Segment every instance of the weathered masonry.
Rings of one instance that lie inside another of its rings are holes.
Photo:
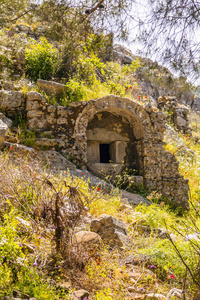
[[[187,207],[188,197],[188,181],[183,178],[179,173],[178,168],[178,163],[173,155],[164,149],[163,134],[165,130],[165,114],[160,111],[154,110],[148,102],[143,106],[132,100],[111,95],[95,100],[88,102],[83,102],[73,103],[68,107],[59,106],[55,107],[46,103],[46,99],[40,94],[36,92],[28,92],[25,101],[19,101],[20,95],[8,94],[11,93],[21,93],[19,92],[5,92],[0,91],[0,107],[4,109],[5,103],[2,99],[6,97],[16,98],[16,108],[13,101],[10,111],[8,104],[6,108],[7,115],[11,117],[15,114],[17,110],[23,111],[26,115],[29,129],[35,129],[41,132],[51,133],[56,142],[57,150],[65,156],[71,159],[80,167],[86,167],[94,174],[99,175],[102,171],[111,174],[120,174],[125,167],[136,170],[136,175],[141,176],[145,187],[160,191],[162,194],[183,207]],[[38,142],[44,142],[44,138],[39,140]]]

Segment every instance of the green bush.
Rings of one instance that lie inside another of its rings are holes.
[[[81,54],[77,60],[78,61],[74,63],[75,70],[75,77],[77,80],[78,81],[83,81],[89,86],[94,85],[101,77],[104,72],[103,68],[104,68],[105,65],[100,60],[94,53],[92,53],[88,56]]]
[[[29,47],[26,48],[25,57],[25,69],[26,75],[30,78],[35,81],[39,78],[44,79],[50,79],[55,73],[58,67],[59,62],[58,55],[58,50],[54,48],[53,47],[47,40],[46,38],[42,37],[41,37],[39,42],[35,41],[32,41]]]
[[[86,88],[82,82],[79,82],[74,79],[70,79],[69,82],[67,82],[66,86],[65,95],[61,100],[61,104],[65,106],[67,106],[69,103],[76,102],[83,100],[85,100],[84,99],[86,95]]]

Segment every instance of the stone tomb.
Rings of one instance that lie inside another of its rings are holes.
[[[74,147],[82,154],[82,160],[93,174],[100,176],[102,173],[106,175],[113,175],[120,174],[126,168],[135,170],[137,177],[142,178],[142,182],[146,188],[159,191],[170,200],[184,207],[188,207],[188,181],[183,178],[179,173],[178,164],[174,156],[164,149],[163,134],[166,129],[166,116],[163,112],[153,109],[148,102],[142,106],[133,100],[110,95],[96,100],[89,101],[79,114],[75,122],[74,133],[75,143]]]

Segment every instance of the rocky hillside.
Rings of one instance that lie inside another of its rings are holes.
[[[48,18],[35,13],[18,20],[14,24],[2,27],[0,31],[0,148],[0,299],[22,299],[43,300],[47,299],[100,300],[125,299],[156,300],[200,300],[199,275],[199,203],[200,157],[199,98],[194,94],[193,89],[184,78],[177,78],[167,69],[148,59],[133,56],[131,52],[120,45],[113,45],[112,36],[107,36],[91,31],[89,36],[83,38],[81,34],[75,36],[68,34],[60,36],[58,31],[52,31],[52,25]],[[52,130],[39,130],[42,123],[43,107],[48,107],[49,122],[59,121],[59,126],[63,126],[63,117],[66,112],[71,115],[69,127],[73,125],[79,109],[92,99],[98,98],[111,94],[134,100],[152,116],[159,116],[167,120],[165,135],[165,149],[173,154],[179,162],[177,169],[183,178],[189,180],[190,198],[187,210],[172,207],[168,199],[155,189],[148,190],[143,187],[139,177],[125,172],[113,181],[109,176],[105,182],[84,169],[78,169],[68,152],[58,130],[55,136]],[[38,123],[33,126],[27,122],[26,113],[29,109],[29,122],[33,117],[31,104],[37,112],[38,101],[30,101],[25,103],[25,99],[35,100],[34,96],[40,97],[41,111],[37,116]]]

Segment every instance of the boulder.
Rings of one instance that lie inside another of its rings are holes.
[[[190,108],[184,105],[180,105],[179,103],[178,110],[186,117],[187,117],[190,111]]]
[[[133,58],[129,57],[131,56],[125,55],[121,52],[114,50],[113,51],[113,59],[114,61],[119,63],[122,64],[131,64],[133,60]]]
[[[122,64],[131,64],[135,57],[132,53],[131,50],[130,50],[123,46],[119,44],[115,44],[113,47],[113,59],[114,61],[119,63]]]
[[[185,93],[182,93],[180,97],[179,102],[183,104],[188,104],[186,105],[192,106],[193,104],[194,98],[195,100],[194,95],[195,95],[194,92],[190,91],[189,91]]]
[[[120,44],[114,44],[113,48],[114,50],[122,53],[123,55],[132,57],[133,58],[135,57],[131,51],[131,50]]]
[[[86,248],[89,247],[100,245],[102,241],[101,237],[96,233],[95,232],[85,231],[80,231],[75,234],[77,244],[85,246]]]
[[[72,295],[72,300],[87,300],[89,295],[89,292],[83,289],[75,291],[74,291]]]
[[[133,60],[130,56],[124,55],[122,59],[122,64],[132,64]]]
[[[188,108],[184,105],[178,105],[178,107],[175,107],[174,110],[174,123],[176,127],[180,130],[183,130],[183,132],[190,132],[189,123],[188,118],[189,108]]]
[[[88,232],[88,228],[90,228],[91,222],[94,218],[95,219],[91,214],[87,212],[85,215],[83,213],[80,217],[80,220],[79,225],[75,228],[75,232],[86,231]]]
[[[128,237],[126,225],[112,216],[105,214],[104,214],[100,216],[100,219],[95,219],[91,222],[91,226],[90,227],[91,231],[98,233],[102,239],[104,241],[110,245],[112,247],[116,246],[121,247],[126,246],[128,242]]]
[[[49,95],[55,95],[57,96],[62,95],[65,90],[65,88],[66,88],[64,84],[57,83],[57,82],[42,80],[43,79],[38,79],[37,82],[38,87],[44,91]]]
[[[168,293],[166,297],[166,300],[182,300],[183,298],[183,292],[185,291],[176,288],[172,288],[174,289],[171,289]]]

